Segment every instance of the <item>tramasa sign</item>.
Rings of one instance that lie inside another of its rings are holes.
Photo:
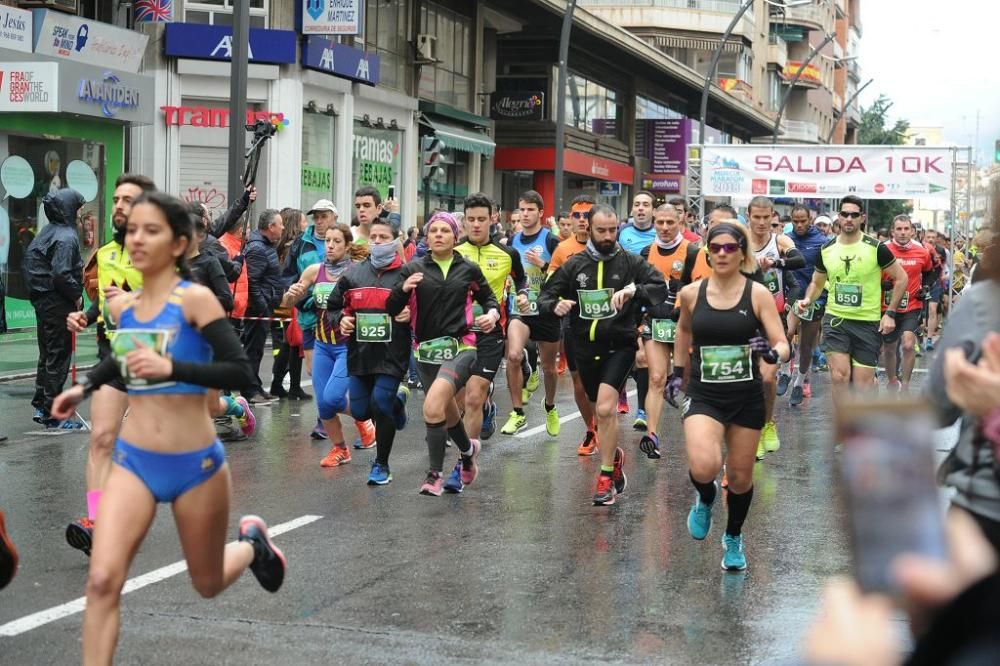
[[[953,156],[952,149],[944,147],[877,146],[707,145],[703,149],[703,189],[706,196],[753,196],[820,195],[831,198],[852,194],[871,199],[898,199],[916,197],[950,198]]]
[[[230,112],[228,108],[218,108],[183,106],[162,106],[161,109],[164,113],[165,126],[183,126],[225,128],[229,126]],[[284,121],[284,113],[248,109],[245,118],[246,124],[253,124],[258,120],[269,120],[274,117]]]

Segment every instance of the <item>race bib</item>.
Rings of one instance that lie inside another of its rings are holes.
[[[806,308],[804,312],[797,309],[794,312],[797,318],[802,321],[810,322],[814,320],[816,309],[816,305],[811,303],[808,308]]]
[[[780,292],[780,288],[778,276],[775,271],[769,271],[764,274],[764,283],[772,294],[776,294]]]
[[[538,316],[538,307],[537,300],[539,292],[533,289],[528,289],[526,293],[528,300],[528,308],[527,312],[523,312],[519,309],[517,310],[522,317],[527,316]]]
[[[836,283],[834,286],[834,301],[838,306],[860,308],[862,304],[862,287],[860,284]]]
[[[898,310],[905,310],[909,302],[909,291],[903,293],[903,295],[898,305]],[[884,304],[887,308],[891,303],[892,291],[885,291],[884,294]]]
[[[455,338],[449,337],[442,337],[422,342],[417,345],[415,356],[417,361],[429,364],[440,365],[457,357],[459,350],[459,343]]]
[[[162,386],[174,382],[152,382],[147,379],[130,376],[125,360],[126,355],[142,346],[151,349],[161,356],[166,356],[171,335],[171,331],[155,329],[119,329],[109,333],[111,350],[113,356],[119,367],[120,373],[126,385],[132,388]]]
[[[748,345],[729,345],[725,346],[706,346],[701,348],[701,381],[707,383],[728,383],[749,381],[753,379],[751,351]]]
[[[329,297],[337,283],[329,282],[328,282],[314,284],[313,297],[317,308],[326,309]]]
[[[385,313],[356,313],[355,335],[357,342],[387,343],[391,341],[392,326],[390,316]]]
[[[482,306],[477,302],[472,302],[472,309],[473,323],[469,330],[476,332],[482,332],[482,329],[475,324],[476,319],[484,314]]]
[[[613,295],[613,291],[610,287],[606,289],[584,290],[577,290],[580,318],[588,320],[598,320],[610,318],[616,315],[617,311],[612,307],[611,300]]]
[[[651,331],[652,339],[657,342],[673,344],[675,340],[676,330],[676,322],[670,319],[653,319],[651,322]]]

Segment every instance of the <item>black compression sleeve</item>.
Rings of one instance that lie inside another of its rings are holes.
[[[253,376],[249,360],[231,324],[224,317],[207,324],[200,332],[213,350],[213,361],[206,363],[198,363],[174,361],[170,379],[177,381],[213,388],[232,390],[244,390],[252,384]]]
[[[110,354],[88,372],[87,377],[94,390],[116,378],[121,378],[119,366],[112,355]]]

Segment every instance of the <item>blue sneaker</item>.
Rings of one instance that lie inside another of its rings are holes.
[[[39,424],[43,424],[44,421],[50,418],[50,416],[44,409],[36,408],[33,413],[32,419],[35,423]]]
[[[647,415],[644,409],[638,407],[636,417],[633,424],[633,428],[638,431],[643,431],[644,433],[647,429]]]
[[[396,406],[395,419],[397,431],[401,431],[405,429],[408,421],[408,417],[406,409],[407,402],[410,395],[410,389],[406,386],[401,384],[397,392],[396,399],[401,404]]]
[[[746,569],[747,564],[743,546],[743,542],[742,535],[734,536],[724,534],[722,538],[722,543],[724,547],[724,555],[721,564],[722,568],[727,571],[742,571]]]
[[[457,494],[462,492],[464,488],[464,485],[461,478],[462,464],[461,466],[461,459],[455,466],[448,478],[444,483],[443,487],[446,492]]]
[[[392,481],[393,478],[388,465],[381,465],[373,459],[371,465],[371,471],[368,477],[367,484],[370,485],[385,485]]]
[[[484,416],[481,431],[481,440],[488,440],[496,431],[497,427],[496,423],[497,405],[491,400],[490,400],[483,406]]]
[[[712,518],[711,512],[712,508],[712,504],[707,504],[702,503],[700,495],[695,491],[695,501],[692,505],[687,520],[687,526],[690,534],[695,540],[704,540],[711,528]]]

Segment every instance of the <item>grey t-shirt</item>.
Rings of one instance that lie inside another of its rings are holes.
[[[950,473],[946,476],[946,483],[957,491],[953,503],[994,521],[1000,521],[1000,482],[994,472],[995,461],[991,444],[977,436],[979,419],[966,415],[947,398],[944,374],[944,350],[964,347],[978,357],[983,339],[990,332],[1000,332],[1000,282],[985,280],[970,287],[955,306],[942,334],[931,371],[927,394],[937,411],[942,425],[949,425],[961,418],[960,433]]]

